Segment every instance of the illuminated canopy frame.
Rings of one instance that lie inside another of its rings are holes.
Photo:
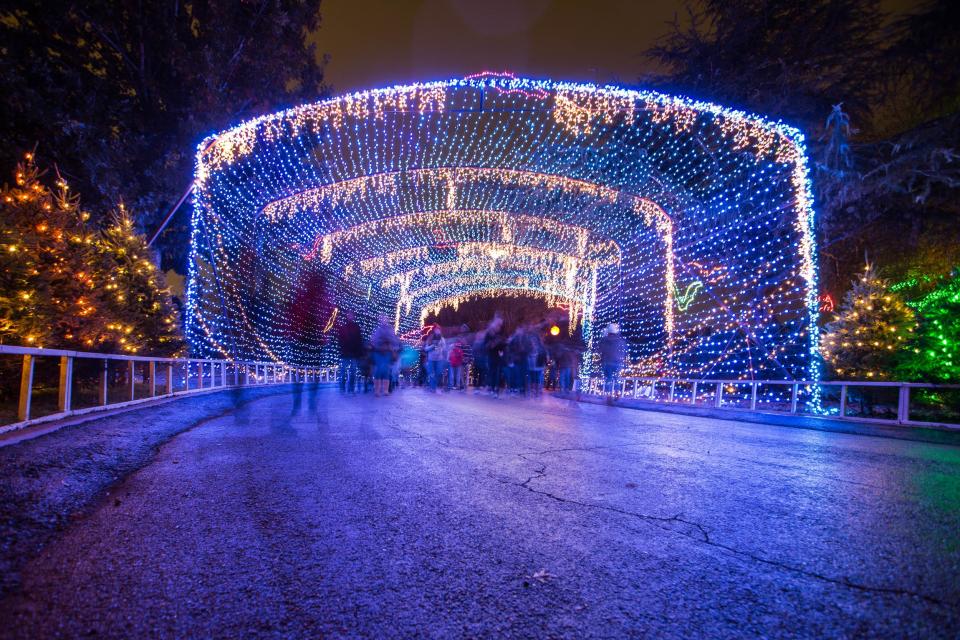
[[[812,198],[802,134],[789,126],[711,104],[647,91],[516,78],[508,74],[485,73],[461,79],[361,92],[254,119],[204,141],[198,149],[187,316],[188,339],[196,354],[274,360],[300,364],[328,364],[337,357],[329,334],[347,309],[370,321],[377,314],[387,315],[402,332],[418,327],[427,311],[475,297],[537,296],[568,309],[571,322],[591,345],[595,327],[618,321],[630,346],[630,365],[636,372],[693,377],[756,379],[818,379],[817,291]]]

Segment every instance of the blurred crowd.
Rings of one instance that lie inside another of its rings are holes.
[[[386,395],[401,387],[420,386],[431,392],[463,392],[471,388],[476,393],[538,397],[545,389],[566,393],[579,393],[579,382],[585,345],[578,334],[570,335],[548,320],[522,323],[510,332],[506,332],[503,318],[497,313],[481,330],[473,331],[466,325],[443,327],[437,324],[424,326],[419,340],[400,340],[388,318],[380,317],[376,327],[366,340],[354,316],[348,312],[338,329],[337,338],[341,354],[340,389],[348,393],[372,392],[374,396]],[[610,324],[596,343],[596,351],[608,395],[612,395],[626,357],[627,346],[616,324]]]

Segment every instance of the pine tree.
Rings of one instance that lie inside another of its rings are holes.
[[[122,206],[111,225],[98,231],[88,227],[89,214],[80,208],[79,201],[59,175],[51,188],[34,162],[32,154],[27,154],[25,161],[18,166],[14,186],[5,185],[0,193],[0,216],[4,222],[0,232],[0,343],[49,348],[70,348],[88,351],[123,351],[145,355],[172,355],[182,348],[178,318],[160,273],[151,260],[144,236],[136,234],[133,221]]]
[[[915,314],[896,293],[890,291],[886,281],[878,277],[872,266],[867,265],[862,275],[854,281],[850,290],[846,294],[835,319],[826,325],[822,345],[825,359],[839,378],[854,380],[878,380],[891,379],[897,363],[902,356],[916,329]]]
[[[17,166],[15,184],[3,187],[0,197],[0,209],[4,223],[0,236],[0,342],[41,347],[62,347],[88,349],[96,346],[102,327],[95,271],[95,235],[85,227],[89,214],[80,210],[78,197],[72,196],[65,181],[58,177],[52,190],[40,179],[44,176],[35,165],[32,154],[26,154],[25,161]]]
[[[917,311],[919,326],[915,336],[897,370],[899,377],[905,380],[944,383],[960,383],[960,271],[956,271],[952,279],[941,285],[915,303],[910,303]]]
[[[105,305],[111,318],[107,328],[110,332],[110,343],[114,349],[144,355],[167,355],[180,349],[182,345],[177,311],[172,302],[162,274],[150,257],[150,250],[143,235],[137,233],[134,222],[124,205],[120,204],[112,216],[112,222],[98,234],[97,247],[102,264],[104,283],[103,292]]]

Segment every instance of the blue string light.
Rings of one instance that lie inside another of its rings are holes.
[[[590,345],[593,328],[618,321],[630,346],[630,370],[635,373],[703,378],[820,380],[813,200],[803,135],[791,126],[709,103],[647,91],[518,78],[505,74],[479,74],[468,78],[359,92],[251,120],[205,140],[198,149],[187,316],[188,339],[196,354],[330,365],[337,356],[328,338],[336,310],[358,311],[368,324],[377,313],[393,318],[401,332],[417,328],[428,311],[476,297],[497,298],[525,291],[565,308]],[[308,309],[319,321],[303,324],[297,310],[319,290],[325,302]]]

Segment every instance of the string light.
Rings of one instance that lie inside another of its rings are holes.
[[[291,341],[291,309],[310,274],[322,274],[329,302],[322,318],[330,318],[333,308],[353,310],[369,326],[378,314],[393,318],[400,332],[411,335],[429,311],[475,299],[531,295],[567,308],[572,325],[579,322],[589,351],[594,327],[618,321],[630,346],[631,373],[764,379],[819,379],[818,299],[812,192],[803,135],[787,125],[709,103],[647,91],[518,78],[506,73],[485,72],[467,78],[360,92],[258,118],[207,139],[198,147],[187,330],[195,352],[310,364],[331,364],[338,354],[320,330]]]

